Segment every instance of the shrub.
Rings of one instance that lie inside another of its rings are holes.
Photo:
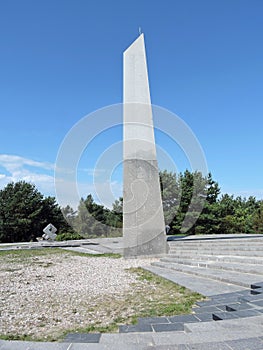
[[[83,236],[82,236],[77,233],[71,233],[67,232],[65,233],[61,233],[57,235],[56,240],[57,241],[76,240],[83,239]]]

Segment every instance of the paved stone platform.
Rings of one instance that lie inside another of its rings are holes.
[[[108,253],[123,254],[123,237],[119,237],[115,238],[107,238],[85,239],[80,240],[60,241],[48,241],[30,242],[14,243],[0,244],[0,250],[9,250],[32,249],[59,248],[95,255]]]
[[[111,350],[128,349],[183,350],[263,350],[263,273],[262,269],[263,255],[263,237],[254,235],[219,236],[189,237],[174,241],[170,241],[170,253],[158,262],[147,268],[153,272],[202,294],[209,298],[205,301],[197,302],[190,315],[147,318],[140,318],[137,325],[121,325],[118,333],[104,334],[81,334],[77,333],[69,334],[65,337],[64,342],[47,343],[39,342],[0,341],[0,350],[18,349],[23,350],[59,350],[106,349]],[[85,245],[78,242],[72,242],[63,248],[76,250],[89,253],[122,252],[122,238],[88,240]]]

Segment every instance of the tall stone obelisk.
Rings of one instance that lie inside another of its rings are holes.
[[[165,228],[158,169],[152,115],[144,39],[144,35],[142,33],[124,53],[124,68],[123,72],[124,76],[123,88],[124,98],[123,113],[124,117],[123,124],[124,139],[123,160],[123,224],[124,256],[129,257],[153,255],[164,255],[167,251],[166,237],[164,232]]]

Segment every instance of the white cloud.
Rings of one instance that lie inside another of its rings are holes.
[[[101,174],[104,174],[106,171],[106,169],[92,168],[80,168],[79,170],[81,173],[81,171],[86,173],[90,176],[97,176]]]
[[[54,195],[54,180],[53,173],[54,165],[50,163],[46,162],[42,162],[36,161],[26,158],[15,155],[0,154],[0,165],[3,169],[0,175],[0,188],[4,188],[8,183],[13,182],[24,180],[24,181],[34,183],[41,192],[46,195]]]
[[[253,188],[249,189],[233,189],[235,190],[227,189],[223,188],[221,191],[222,196],[224,194],[234,195],[234,197],[241,196],[243,199],[244,197],[248,198],[251,196],[256,198],[258,200],[262,200],[263,198],[263,189],[257,189]]]
[[[0,189],[3,189],[8,183],[13,182],[21,181],[21,180],[35,184],[38,190],[45,196],[56,196],[54,177],[54,164],[36,161],[15,155],[0,154]],[[61,170],[61,177],[56,179],[57,190],[59,189],[58,193],[63,193],[62,198],[56,198],[59,200],[59,204],[64,207],[68,204],[76,209],[79,203],[81,197],[86,198],[88,194],[92,194],[96,202],[98,202],[110,208],[114,200],[122,196],[122,184],[116,181],[102,181],[93,179],[92,183],[84,180],[86,178],[77,181],[77,184],[67,181],[65,176],[65,172]],[[87,174],[94,169],[85,169]],[[95,169],[96,172],[103,172],[103,169]]]
[[[114,201],[122,196],[122,184],[115,181],[113,182],[105,182],[89,183],[79,182],[76,184],[72,184],[74,183],[69,181],[61,179],[56,179],[57,193],[58,197],[57,198],[58,203],[62,207],[69,205],[76,210],[80,201],[81,197],[86,198],[88,194],[91,194],[96,202],[105,206],[106,207],[111,208]]]
[[[243,190],[237,191],[233,194],[236,196],[246,197],[247,198],[251,196],[256,197],[256,199],[260,200],[263,199],[263,189],[251,189],[249,190]]]
[[[107,182],[100,183],[100,182],[95,184],[94,189],[96,191],[93,191],[95,200],[106,207],[111,208],[115,200],[123,196],[122,191],[122,184],[116,181],[105,181]]]
[[[17,169],[19,169],[24,166],[29,166],[37,168],[40,168],[48,170],[52,170],[54,169],[54,165],[50,163],[46,162],[40,162],[29,159],[15,155],[0,154],[0,164],[10,172],[14,171]]]

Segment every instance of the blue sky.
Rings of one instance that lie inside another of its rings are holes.
[[[204,151],[209,169],[223,192],[245,196],[253,195],[263,199],[262,165],[263,95],[263,0],[165,0],[161,1],[141,0],[126,1],[52,0],[11,0],[0,2],[0,116],[1,120],[0,139],[0,189],[10,181],[26,180],[34,182],[44,195],[54,194],[53,173],[58,151],[65,136],[81,118],[103,107],[122,102],[122,53],[138,36],[139,26],[145,35],[152,103],[165,108],[176,114],[186,122],[198,139]],[[92,192],[92,171],[99,156],[110,145],[121,140],[122,132],[120,127],[116,127],[93,143],[91,148],[83,154],[79,167],[79,180],[83,186],[82,195]],[[156,139],[174,158],[175,166],[178,171],[184,171],[184,162],[177,164],[176,145],[169,144],[169,140],[157,135]],[[121,166],[117,166],[111,180],[116,196],[121,194]]]

